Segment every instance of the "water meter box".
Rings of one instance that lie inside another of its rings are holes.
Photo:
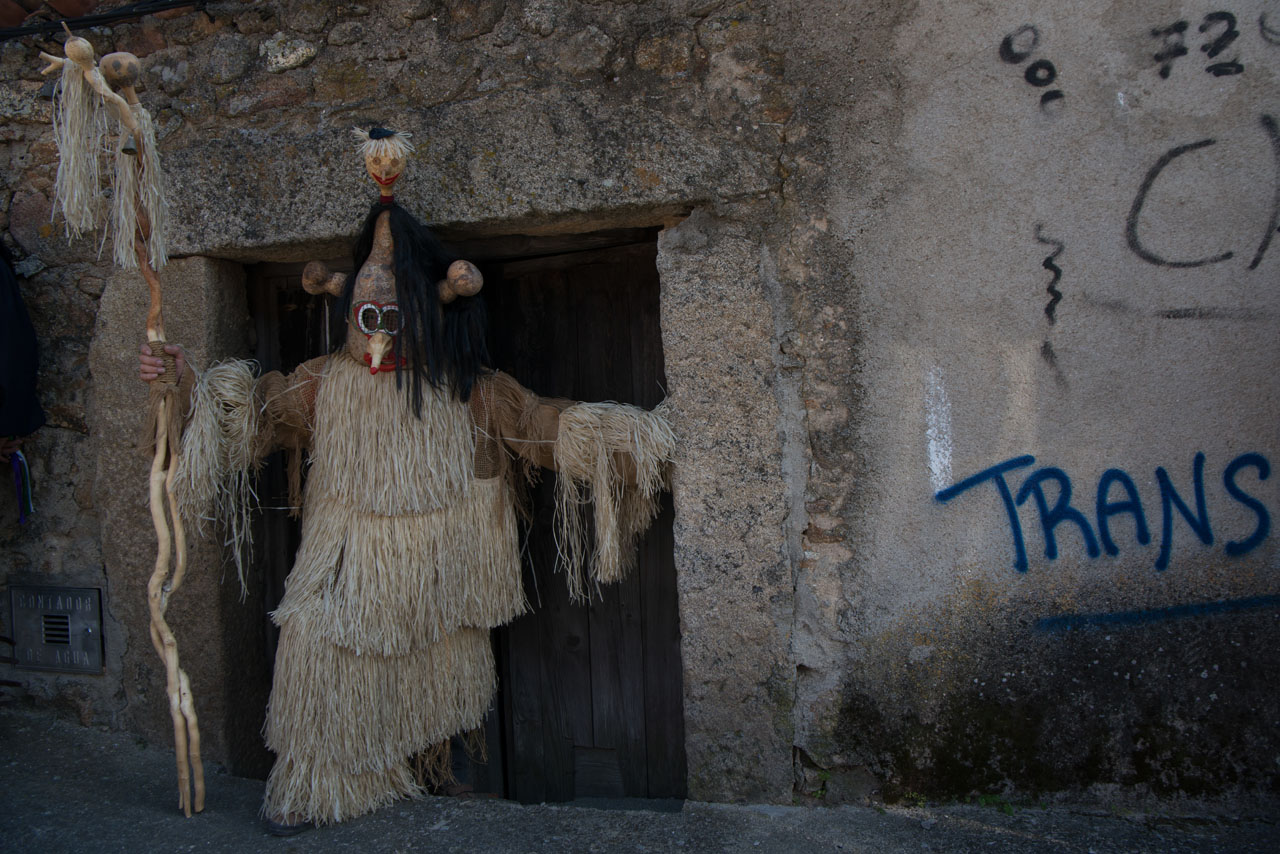
[[[101,590],[96,588],[78,588],[10,586],[11,623],[13,627],[16,666],[22,669],[101,674],[103,665]]]

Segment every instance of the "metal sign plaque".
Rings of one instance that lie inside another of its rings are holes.
[[[101,590],[96,588],[76,588],[11,586],[10,590],[11,622],[13,626],[16,666],[25,669],[100,674],[103,668]]]

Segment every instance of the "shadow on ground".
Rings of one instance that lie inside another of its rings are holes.
[[[763,852],[770,854],[913,851],[980,852],[1272,852],[1277,850],[1275,817],[1229,818],[1166,813],[1117,816],[1102,810],[1066,806],[1005,810],[963,805],[912,808],[739,806],[686,802],[679,811],[601,809],[578,805],[520,805],[499,800],[427,798],[404,801],[364,818],[282,839],[266,836],[257,817],[263,783],[230,776],[211,763],[206,763],[206,811],[188,820],[177,809],[176,777],[171,753],[126,734],[76,726],[43,711],[0,705],[0,850],[16,852],[138,852],[161,851],[238,852],[578,852]]]

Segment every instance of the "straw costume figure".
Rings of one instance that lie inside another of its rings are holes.
[[[281,632],[265,735],[277,758],[267,784],[264,813],[274,833],[354,817],[420,791],[414,765],[430,783],[449,779],[449,737],[479,728],[496,690],[489,629],[510,621],[528,608],[522,587],[514,487],[531,467],[557,469],[558,538],[571,592],[582,597],[593,583],[620,579],[634,561],[634,540],[653,518],[675,440],[662,415],[628,406],[542,399],[488,366],[480,273],[471,263],[448,256],[429,231],[393,200],[392,189],[413,148],[406,133],[356,130],[369,174],[381,188],[354,249],[355,275],[334,274],[313,261],[302,276],[308,291],[336,296],[345,325],[342,346],[285,376],[272,372],[256,378],[249,362],[222,363],[206,371],[196,382],[178,487],[190,518],[221,516],[231,532],[247,532],[242,515],[249,507],[246,479],[271,449],[288,448],[291,494],[298,494],[303,453],[311,463],[304,492],[290,502],[302,510],[302,540],[283,600],[273,616]],[[585,530],[595,528],[595,546],[587,553]],[[143,355],[143,372],[155,362]]]

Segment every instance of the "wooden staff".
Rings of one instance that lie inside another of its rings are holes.
[[[164,617],[168,603],[183,581],[187,562],[185,534],[173,490],[177,466],[181,425],[177,394],[177,372],[174,358],[165,352],[161,283],[149,258],[148,247],[152,227],[140,198],[135,194],[136,227],[132,242],[142,276],[149,286],[150,303],[145,330],[152,354],[165,360],[165,372],[151,385],[148,420],[155,419],[154,450],[149,478],[149,504],[157,539],[157,555],[148,587],[151,640],[165,665],[167,694],[174,731],[180,807],[186,816],[203,810],[205,792],[198,723],[188,674],[180,667],[176,637]],[[138,162],[140,192],[145,164],[145,147],[150,143],[133,113],[140,63],[134,55],[115,52],[104,57],[100,68],[94,61],[93,49],[86,40],[73,37],[67,30],[66,60],[41,53],[48,64],[42,74],[61,69],[66,62],[75,62],[87,82],[133,136],[135,156]]]

